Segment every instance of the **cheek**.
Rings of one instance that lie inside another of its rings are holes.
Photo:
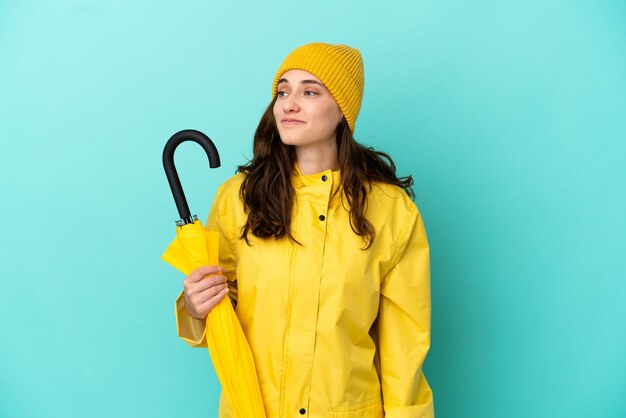
[[[323,119],[328,125],[330,129],[335,129],[337,126],[341,118],[341,112],[337,105],[332,106],[328,106],[323,109],[320,113],[320,115]]]

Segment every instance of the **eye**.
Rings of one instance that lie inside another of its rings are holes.
[[[317,92],[311,91],[305,91],[304,95],[305,94],[306,95],[313,96],[318,94]]]
[[[286,92],[282,91],[278,91],[277,94],[278,97],[284,97],[285,94],[286,96]]]

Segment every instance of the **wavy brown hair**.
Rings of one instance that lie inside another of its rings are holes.
[[[273,113],[273,107],[277,98],[276,95],[265,111],[255,132],[253,148],[253,157],[249,164],[238,166],[238,171],[246,175],[239,191],[244,204],[244,208],[248,215],[246,223],[242,229],[241,237],[249,244],[248,233],[260,238],[282,238],[286,236],[297,243],[291,232],[291,213],[295,192],[291,179],[296,160],[295,147],[283,144],[280,138]],[[339,168],[341,172],[341,186],[349,208],[351,229],[359,236],[363,237],[366,249],[370,247],[376,232],[365,216],[367,194],[372,182],[382,182],[398,186],[406,191],[410,197],[414,198],[412,176],[396,177],[396,167],[389,155],[357,143],[352,135],[344,116],[336,131]]]

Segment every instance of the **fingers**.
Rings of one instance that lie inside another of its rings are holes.
[[[200,319],[204,319],[213,308],[227,295],[229,290],[225,284],[223,289],[221,286],[214,286],[197,295],[190,297],[185,296],[187,308],[187,310],[191,316]]]
[[[206,278],[200,281],[195,283],[190,283],[187,288],[188,291],[192,293],[198,293],[210,288],[213,287],[225,284],[227,281],[226,277],[221,275],[215,275]]]
[[[204,295],[203,298],[209,297],[213,295],[227,287],[226,277],[222,276],[212,276],[196,283],[186,284],[185,285],[184,293],[189,297],[194,297],[198,295]]]
[[[198,312],[202,318],[206,317],[206,316],[221,300],[225,298],[229,291],[228,286],[226,288],[217,293],[217,294],[205,302],[198,306]]]
[[[191,316],[200,319],[204,319],[209,312],[228,294],[228,287],[226,282],[226,278],[223,274],[223,269],[218,266],[202,266],[192,271],[184,280],[184,291],[187,310]]]
[[[205,278],[199,282],[192,283],[186,282],[184,286],[184,292],[186,298],[192,306],[197,307],[227,288],[226,277],[221,275],[216,275]]]
[[[212,274],[222,273],[223,269],[218,266],[214,266],[208,265],[206,266],[202,266],[194,270],[189,274],[185,280],[193,283],[201,281],[203,278]]]
[[[197,282],[193,282],[185,279],[183,283],[184,287],[184,290],[187,295],[191,295],[196,294],[212,287],[221,285],[226,283],[227,280],[225,276],[221,275],[214,275],[205,278]]]

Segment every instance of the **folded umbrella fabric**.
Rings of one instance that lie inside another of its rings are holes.
[[[266,417],[252,353],[231,303],[230,298],[226,297],[220,301],[206,317],[206,332],[207,346],[217,375],[226,396],[230,402],[237,418],[262,418]],[[177,236],[163,254],[162,259],[186,275],[198,267],[206,265],[218,265],[218,256],[219,234],[205,229],[200,221],[177,227]]]

